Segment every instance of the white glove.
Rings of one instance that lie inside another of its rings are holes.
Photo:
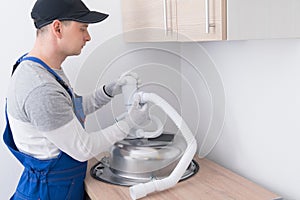
[[[140,79],[136,73],[132,72],[126,72],[120,76],[118,80],[112,82],[104,86],[104,92],[110,97],[114,97],[116,95],[120,94],[122,91],[122,86],[126,84],[126,77],[129,76],[130,76],[136,79],[138,84],[140,84]]]
[[[141,105],[140,103],[141,101],[141,97],[139,93],[138,93],[134,95],[134,100],[133,104],[129,110],[129,111],[126,117],[125,116],[125,120],[130,128],[138,128],[144,124],[145,124],[150,121],[148,105],[146,104]]]

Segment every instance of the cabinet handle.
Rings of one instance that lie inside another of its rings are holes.
[[[206,16],[206,33],[209,34],[209,26],[210,28],[209,21],[209,0],[205,0],[205,6],[206,14],[205,12]]]
[[[216,26],[215,23],[210,23],[209,8],[210,7],[209,0],[207,0],[205,1],[206,13],[206,33],[209,34],[210,32],[210,27],[214,27]]]
[[[167,35],[168,29],[168,19],[166,18],[168,18],[167,14],[168,10],[167,12],[168,7],[167,4],[167,0],[163,0],[164,8],[164,25],[165,35]]]

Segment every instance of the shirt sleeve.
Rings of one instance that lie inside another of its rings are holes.
[[[88,95],[82,97],[83,99],[83,106],[84,114],[87,115],[92,113],[99,109],[103,106],[110,102],[111,98],[112,97],[107,96],[103,90],[103,87],[100,87],[102,88],[96,90],[92,93]]]
[[[24,109],[27,116],[30,122],[37,130],[42,131],[49,131],[54,130],[70,122],[73,118],[73,106],[71,98],[67,92],[61,87],[61,88],[56,85],[51,83],[47,83],[36,88],[32,91],[25,101],[23,110]]]
[[[89,133],[86,132],[82,127],[74,114],[73,119],[63,126],[54,130],[41,132],[44,136],[62,151],[69,155],[73,158],[81,162],[86,161],[98,155],[103,152],[108,151],[109,149],[114,143],[123,139],[126,137],[129,131],[129,126],[125,121],[121,121],[111,126],[101,130]]]

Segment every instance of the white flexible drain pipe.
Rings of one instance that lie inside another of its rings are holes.
[[[134,78],[130,76],[123,78],[126,82],[126,84],[122,86],[122,92],[126,109],[128,110],[126,111],[130,110],[131,107],[134,101],[134,96],[137,92],[138,88],[137,80]],[[154,131],[144,131],[143,129],[131,130],[132,131],[127,138],[154,138],[160,136],[163,132],[163,125],[159,118],[154,116],[150,116],[151,121],[153,121],[156,125],[157,129]],[[116,121],[119,121],[124,118],[127,114],[128,113],[124,113],[122,114],[116,118]]]
[[[151,102],[155,104],[161,108],[174,122],[181,132],[187,144],[187,148],[182,157],[173,171],[169,176],[163,179],[159,180],[154,180],[146,183],[142,183],[129,187],[130,195],[133,200],[138,199],[144,197],[148,194],[157,191],[162,191],[169,188],[173,187],[180,179],[188,167],[194,156],[196,152],[197,148],[197,144],[194,136],[182,118],[176,111],[173,107],[169,105],[166,101],[159,96],[155,94],[151,93],[142,93],[142,102]]]

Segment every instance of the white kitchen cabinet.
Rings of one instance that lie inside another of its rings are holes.
[[[219,40],[226,39],[226,17],[225,12],[226,0],[153,0],[149,1],[143,0],[123,0],[122,3],[123,28],[125,37],[127,41],[182,41],[195,40],[199,41],[210,40]]]
[[[221,40],[226,39],[226,0],[177,0],[177,23],[178,41],[198,41],[217,40]]]
[[[149,1],[143,0],[122,0],[123,20],[123,28],[125,37],[127,41],[201,41],[224,40],[270,39],[271,38],[296,38],[300,37],[300,0],[204,0],[153,0]]]
[[[177,17],[176,0],[122,0],[122,11],[123,25],[124,35],[127,41],[177,41]]]

